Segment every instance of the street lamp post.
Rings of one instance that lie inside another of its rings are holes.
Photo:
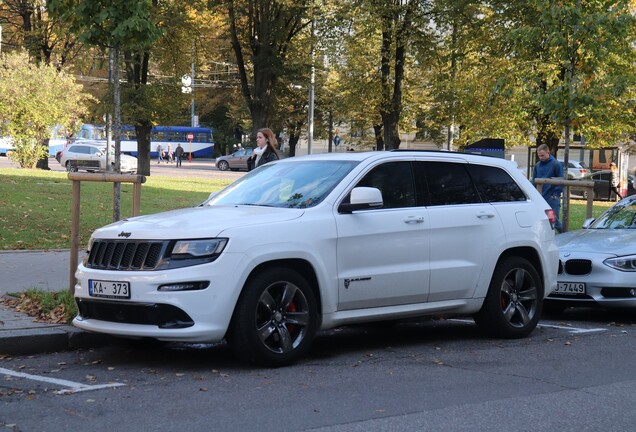
[[[312,20],[311,33],[312,37],[311,48],[311,69],[309,91],[308,124],[308,129],[307,150],[308,154],[312,154],[312,149],[314,126],[314,96],[315,74],[315,44],[314,40],[315,30],[315,20],[316,19]]]

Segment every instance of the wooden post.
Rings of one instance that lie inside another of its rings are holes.
[[[75,278],[75,274],[78,264],[79,236],[80,210],[80,193],[81,185],[80,181],[72,181],[72,203],[71,238],[70,264],[69,285],[70,294],[74,294]]]
[[[80,240],[79,236],[80,230],[80,197],[81,181],[109,182],[114,183],[133,183],[133,195],[132,212],[134,217],[140,214],[141,190],[141,186],[146,180],[145,176],[139,175],[118,174],[110,173],[89,173],[69,172],[68,179],[72,181],[72,198],[71,243],[70,259],[69,286],[70,293],[74,295],[74,288],[76,283],[75,274],[78,264],[78,255]]]
[[[588,193],[586,211],[586,215],[588,219],[592,217],[593,211],[593,195],[594,181],[590,180],[565,180],[561,178],[537,178],[533,180],[538,191],[541,192],[542,188],[544,184],[561,185],[565,187],[565,191],[568,195],[567,197],[563,197],[563,199],[569,199],[569,187],[577,187],[585,189]],[[564,231],[567,231],[567,227],[564,226]]]

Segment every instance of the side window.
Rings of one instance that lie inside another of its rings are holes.
[[[411,166],[411,162],[392,162],[382,164],[372,169],[356,186],[372,187],[377,188],[381,191],[383,200],[383,208],[396,208],[411,207],[415,206],[415,192]]]
[[[81,145],[79,146],[74,146],[72,150],[71,151],[82,154],[89,154],[89,148],[85,146]]]
[[[92,155],[96,154],[101,151],[97,148],[93,147],[89,147],[90,154]]]
[[[463,204],[478,203],[481,201],[476,191],[472,180],[467,171],[465,164],[457,163],[435,162],[418,162],[418,169],[422,169],[425,176],[431,206],[442,205]]]
[[[484,202],[499,202],[522,201],[526,201],[526,196],[516,182],[503,169],[496,167],[480,165],[468,165],[468,170]]]

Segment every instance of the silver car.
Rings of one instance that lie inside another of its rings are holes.
[[[57,154],[56,158],[62,166],[63,166],[70,172],[75,172],[79,170],[94,171],[106,171],[107,162],[106,161],[106,146],[99,143],[90,143],[82,142],[72,144]],[[128,155],[120,154],[120,167],[122,172],[136,172],[138,166],[136,158]],[[114,149],[112,149],[109,158],[112,166],[114,166]]]
[[[545,301],[545,311],[558,312],[570,306],[599,306],[606,309],[615,308],[636,307],[636,195],[626,198],[614,205],[597,218],[586,221],[583,229],[557,235],[556,242],[560,251],[560,257],[557,288]]]
[[[219,170],[224,171],[231,170],[235,171],[240,169],[247,170],[249,165],[247,165],[248,159],[252,156],[253,152],[253,148],[244,148],[239,150],[238,150],[229,155],[218,157],[216,160],[216,166]]]

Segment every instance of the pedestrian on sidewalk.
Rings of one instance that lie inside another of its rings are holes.
[[[619,174],[617,168],[617,166],[613,161],[610,165],[610,200],[611,198],[611,192],[614,192],[617,197],[622,201],[623,197],[619,192],[620,188],[620,181]]]
[[[182,144],[178,144],[177,148],[175,149],[175,153],[176,167],[181,167],[182,158],[184,151],[181,145]]]
[[[157,163],[159,164],[164,160],[163,157],[164,156],[163,149],[162,145],[159,143],[156,148],[157,152]]]
[[[533,185],[535,184],[534,179],[541,178],[563,178],[563,167],[559,161],[555,157],[551,155],[549,147],[545,144],[542,144],[537,147],[536,153],[539,160],[535,166],[533,171]],[[556,219],[555,228],[560,234],[563,230],[560,219],[561,197],[563,187],[562,185],[542,184],[541,193],[543,197],[548,204],[554,211]]]
[[[167,148],[167,155],[166,153],[167,159],[167,163],[172,163],[173,161],[173,157],[172,148],[170,143],[168,143]]]

